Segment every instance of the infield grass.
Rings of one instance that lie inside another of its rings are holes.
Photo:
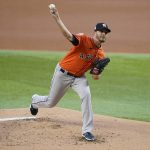
[[[91,77],[89,73],[87,73],[87,77],[89,81],[90,86],[92,95],[92,99],[93,109],[94,113],[99,114],[112,116],[146,121],[150,121],[150,54],[108,54],[111,60],[110,64],[107,67],[103,73],[100,80],[94,81]],[[31,102],[31,96],[36,93],[42,95],[47,95],[49,91],[50,81],[52,77],[55,66],[60,58],[66,53],[64,52],[49,52],[27,51],[15,51],[1,50],[0,53],[0,108],[13,108],[28,107]],[[59,107],[69,108],[71,109],[80,110],[80,100],[78,96],[70,89],[58,104]]]

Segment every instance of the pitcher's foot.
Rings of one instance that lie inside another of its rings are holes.
[[[88,141],[95,141],[96,140],[94,136],[94,135],[91,134],[93,133],[87,132],[83,134],[82,137],[83,137]]]
[[[35,116],[35,114],[36,116],[38,112],[38,108],[34,108],[32,104],[30,106],[30,110],[31,114]]]

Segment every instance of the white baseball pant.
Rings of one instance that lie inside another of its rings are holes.
[[[88,83],[88,82],[85,76],[83,76],[79,78],[77,78],[67,75],[67,72],[64,72],[64,73],[59,70],[61,69],[59,65],[60,64],[58,64],[55,69],[55,70],[51,83],[50,91],[48,96],[41,96],[36,94],[32,96],[32,104],[34,108],[47,107],[49,107],[50,108],[55,106],[63,96],[70,87],[78,94],[81,100],[82,119],[83,124],[82,129],[82,134],[87,132],[91,132],[93,128],[93,116],[91,100],[91,96],[90,89]]]

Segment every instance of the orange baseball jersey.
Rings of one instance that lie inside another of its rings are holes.
[[[60,67],[72,74],[77,76],[79,77],[83,75],[84,75],[85,72],[91,68],[92,64],[96,58],[104,58],[104,52],[102,48],[100,48],[96,47],[92,38],[87,36],[83,34],[76,34],[78,35],[73,35],[79,40],[79,44],[77,46],[73,46],[63,59],[59,62]]]

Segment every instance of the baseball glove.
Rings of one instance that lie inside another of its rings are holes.
[[[98,75],[103,71],[106,66],[110,61],[110,59],[108,58],[104,58],[102,59],[96,59],[94,62],[90,71],[90,74]]]

